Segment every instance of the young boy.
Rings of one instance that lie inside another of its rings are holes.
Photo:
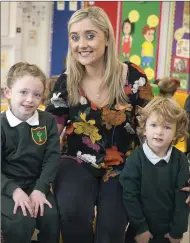
[[[167,242],[176,243],[180,243],[183,233],[187,231],[189,209],[185,202],[187,194],[181,190],[186,184],[188,180],[188,162],[186,156],[172,145],[177,143],[178,140],[187,136],[188,119],[186,114],[172,98],[156,97],[148,103],[144,109],[142,109],[139,119],[139,134],[145,136],[145,141],[142,147],[137,148],[128,159],[120,176],[120,181],[123,187],[123,194],[124,204],[131,223],[127,229],[126,242],[131,243],[135,242],[140,243],[163,243]]]
[[[10,243],[30,243],[35,228],[39,229],[38,243],[58,243],[60,231],[59,224],[59,219],[55,201],[53,195],[50,190],[50,185],[54,179],[60,156],[59,149],[59,139],[56,122],[53,116],[46,112],[36,110],[41,103],[44,94],[46,82],[46,78],[42,71],[37,66],[22,62],[16,64],[11,67],[8,73],[7,86],[5,89],[5,95],[9,101],[9,109],[5,112],[1,114],[1,149],[2,153],[1,166],[1,197],[2,229],[5,242]]]

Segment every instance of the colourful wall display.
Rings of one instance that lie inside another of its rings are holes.
[[[120,41],[119,55],[121,61],[129,60],[134,63],[141,66],[144,70],[149,80],[153,81],[156,77],[157,58],[159,37],[160,29],[160,14],[162,3],[160,2],[133,2],[123,1],[121,8],[120,33]]]
[[[173,2],[172,5],[172,25],[170,36],[170,41],[169,56],[171,57],[168,64],[169,72],[173,77],[178,77],[180,80],[180,87],[178,91],[181,92],[190,92],[190,37],[190,2],[186,2],[182,1],[184,2]]]

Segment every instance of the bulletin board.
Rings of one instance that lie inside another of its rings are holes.
[[[157,62],[159,41],[160,31],[161,14],[162,2],[136,2],[122,1],[120,28],[120,39],[119,41],[120,45],[119,52],[119,56],[121,61],[129,60],[134,63],[141,66],[144,70],[150,82],[155,80],[157,71]],[[131,25],[131,31],[127,30],[129,25]],[[148,38],[149,34],[152,35],[152,39]],[[125,23],[128,22],[128,24]]]
[[[171,75],[171,76],[176,77],[180,79],[180,87],[177,92],[182,92],[186,93],[190,92],[190,2],[186,2],[184,1],[182,2],[173,2],[172,5],[172,23],[170,33],[170,45],[169,52],[168,71]]]
[[[51,62],[50,75],[59,75],[65,67],[65,60],[67,55],[68,45],[68,39],[67,24],[71,16],[74,12],[75,11],[81,7],[81,2],[71,2],[63,1],[61,2],[57,1],[59,2],[54,2],[53,12],[52,29],[52,35],[51,56]]]

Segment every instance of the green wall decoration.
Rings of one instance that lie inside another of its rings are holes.
[[[160,2],[133,2],[124,1],[122,4],[122,9],[120,27],[120,41],[119,56],[121,61],[129,60],[134,63],[141,66],[144,70],[149,80],[151,81],[155,80],[156,76],[156,72],[157,58],[159,37],[160,27],[160,14],[162,3]]]

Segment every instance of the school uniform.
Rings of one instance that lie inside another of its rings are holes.
[[[38,239],[40,243],[59,243],[59,221],[56,204],[53,196],[50,190],[50,185],[54,180],[60,156],[59,151],[59,139],[56,122],[51,114],[40,111],[35,111],[34,115],[25,122],[22,121],[15,117],[11,111],[9,110],[1,114],[1,147],[2,151],[1,174],[1,200],[2,204],[1,211],[2,229],[5,242],[10,243],[27,243],[31,242],[31,238],[35,228],[39,229]],[[45,203],[44,208],[44,215],[40,217],[38,213],[37,218],[32,218],[27,210],[27,216],[23,216],[20,206],[17,210],[17,212],[14,216],[13,211],[15,203],[12,197],[13,196],[13,192],[16,188],[20,188],[29,195],[30,195],[33,190],[38,190],[45,194],[47,199],[51,204],[53,208],[49,208]]]
[[[151,232],[154,238],[149,242],[154,243],[169,242],[169,240],[164,238],[165,234],[169,233],[171,237],[178,239],[182,237],[183,233],[187,231],[189,210],[187,205],[184,203],[187,197],[187,193],[180,191],[186,185],[188,178],[188,164],[186,156],[180,151],[174,147],[171,147],[165,157],[161,159],[152,152],[146,143],[134,151],[128,159],[120,176],[120,181],[123,187],[123,195],[124,203],[130,222],[126,238],[126,243],[133,243],[135,235],[140,234],[148,230]]]

